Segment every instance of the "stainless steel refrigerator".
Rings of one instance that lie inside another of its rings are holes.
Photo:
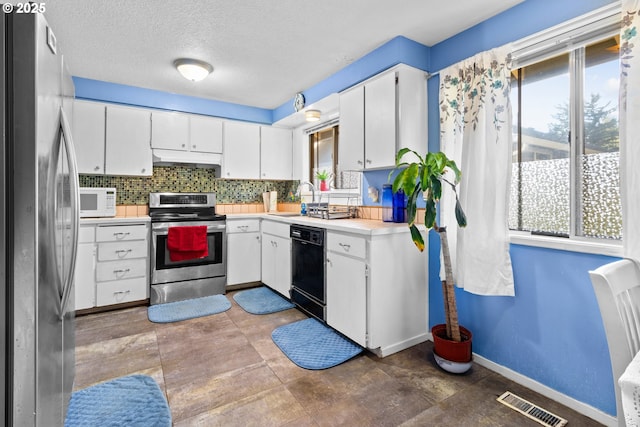
[[[74,336],[73,285],[78,229],[78,182],[69,124],[66,118],[70,117],[74,92],[72,80],[66,72],[54,34],[41,14],[1,13],[0,18],[0,65],[3,71],[0,87],[0,227],[0,353],[2,406],[0,423],[9,426],[52,426],[63,425],[74,378]]]

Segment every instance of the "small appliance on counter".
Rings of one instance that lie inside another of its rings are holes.
[[[106,188],[84,187],[79,187],[80,203],[80,218],[93,217],[115,217],[116,213],[116,188]]]

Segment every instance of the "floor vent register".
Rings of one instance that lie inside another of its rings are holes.
[[[521,413],[545,426],[552,427],[561,427],[567,425],[568,421],[540,407],[535,405],[528,401],[508,391],[507,391],[497,398],[497,401]]]

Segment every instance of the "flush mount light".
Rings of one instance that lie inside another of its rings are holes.
[[[194,59],[185,58],[181,58],[174,61],[174,65],[183,77],[194,82],[202,80],[213,71],[213,67],[206,62]]]
[[[312,122],[321,120],[320,119],[321,113],[319,110],[309,110],[305,111],[305,117],[306,121]]]

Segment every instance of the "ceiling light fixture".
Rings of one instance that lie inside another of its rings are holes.
[[[212,66],[206,62],[194,59],[185,58],[181,58],[174,61],[174,65],[183,77],[194,82],[202,80],[208,76],[213,70]]]
[[[318,110],[308,110],[306,111],[305,112],[305,117],[306,121],[311,122],[319,121],[320,120],[321,112]]]

